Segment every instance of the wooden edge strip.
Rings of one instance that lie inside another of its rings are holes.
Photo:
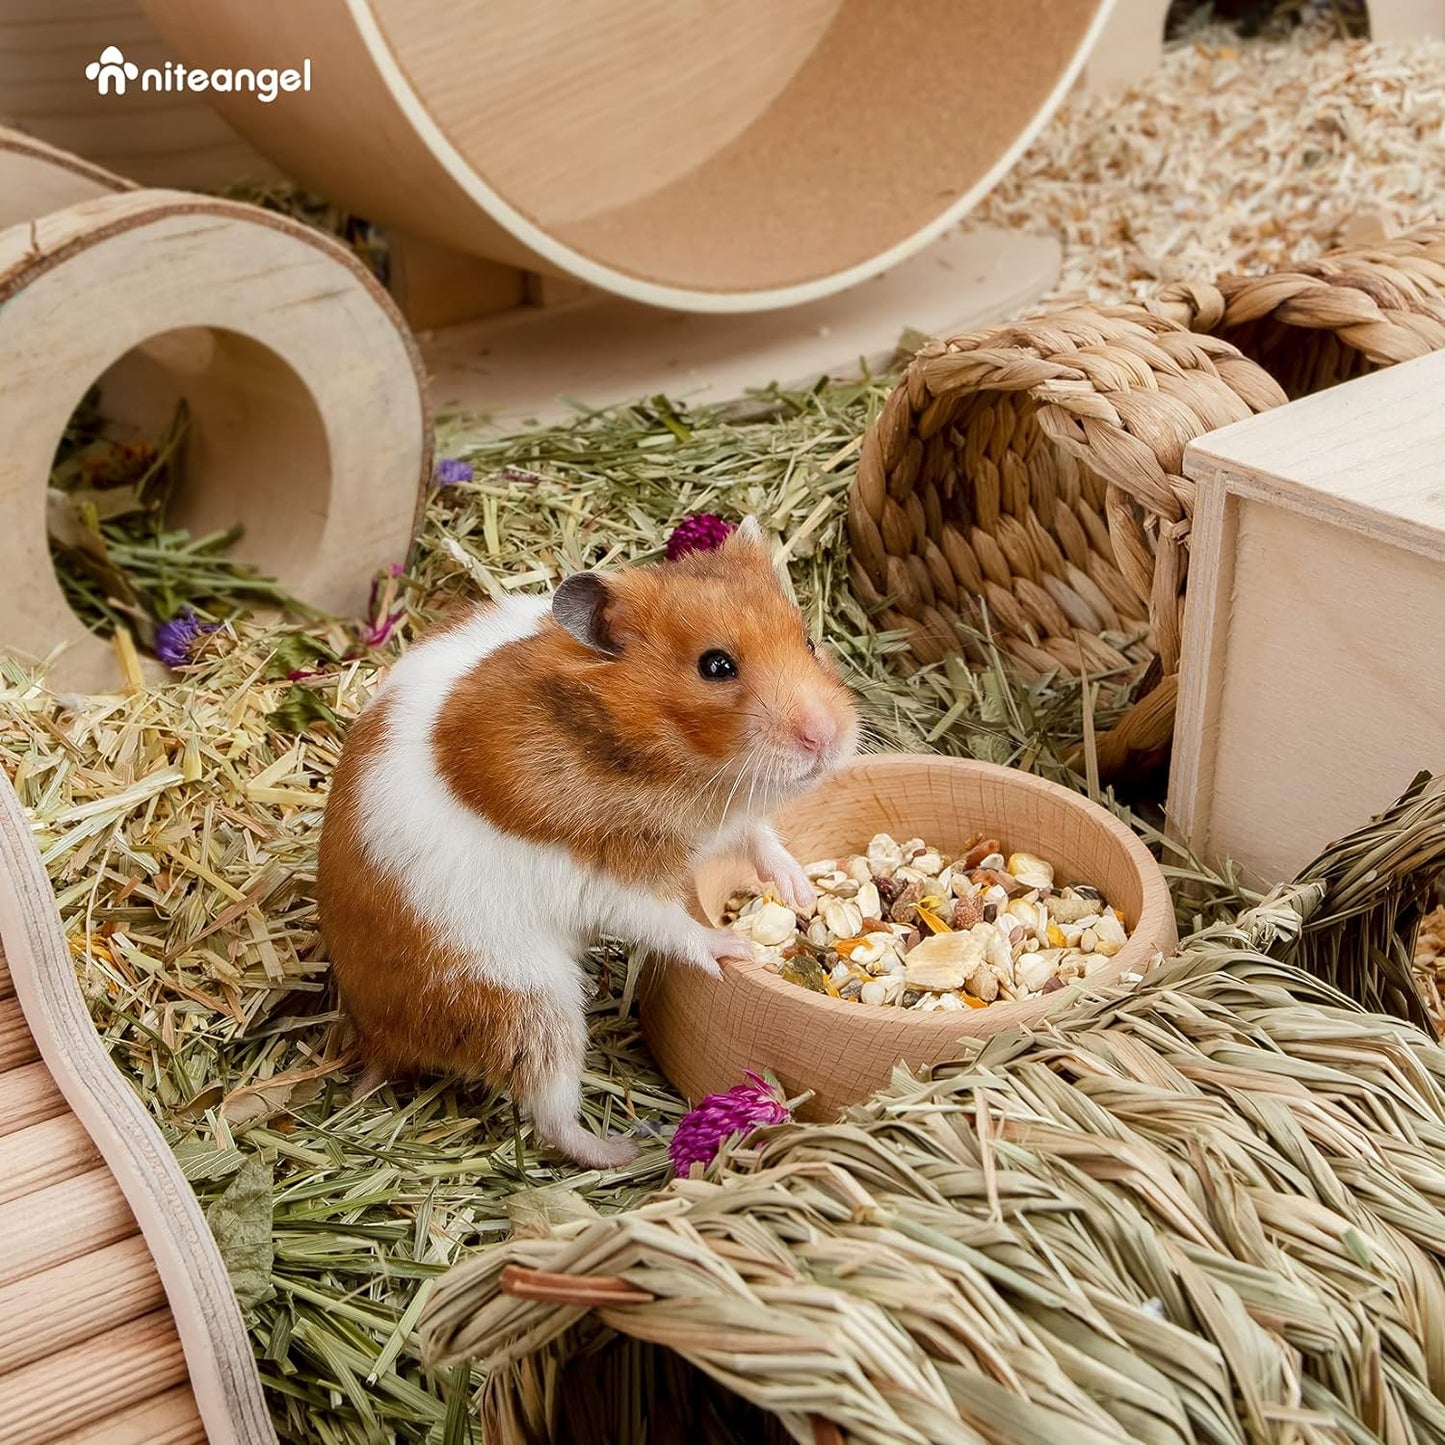
[[[75,174],[113,191],[125,191],[139,189],[137,183],[114,173],[81,157],[51,145],[22,131],[0,125],[0,151],[14,153],[27,156]]]
[[[135,1091],[111,1064],[81,997],[51,888],[19,801],[7,779],[0,789],[0,936],[21,1005],[47,1067],[109,1166],[142,1231],[164,1286],[185,1354],[193,1388],[211,1445],[276,1445],[277,1438],[267,1410],[248,1335],[223,1262],[198,1203],[169,1147]]]

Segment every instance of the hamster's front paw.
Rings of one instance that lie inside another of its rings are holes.
[[[801,865],[789,854],[781,852],[771,870],[771,881],[780,900],[796,912],[805,915],[811,915],[816,907],[817,899],[816,891]]]
[[[816,906],[817,894],[802,865],[769,832],[753,841],[752,862],[760,878],[771,884],[780,901],[802,915],[811,915]]]
[[[700,930],[698,955],[687,960],[713,977],[720,976],[720,965],[727,960],[751,960],[754,956],[752,942],[730,928],[721,927]]]

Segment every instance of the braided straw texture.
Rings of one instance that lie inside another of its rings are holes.
[[[1192,489],[1181,473],[1184,447],[1199,435],[1281,403],[1285,397],[1269,376],[1226,343],[1135,306],[1100,310],[1076,309],[927,345],[914,359],[864,442],[848,508],[854,585],[885,626],[907,632],[916,661],[930,663],[974,646],[958,625],[987,632],[1029,672],[1122,672],[1159,654],[1166,674],[1177,668]]]
[[[1445,226],[1431,226],[1394,240],[1336,250],[1317,260],[1261,277],[1227,276],[1211,284],[1176,283],[1161,290],[1148,309],[1197,331],[1221,336],[1269,371],[1291,398],[1318,391],[1374,370],[1445,348]]]
[[[712,1178],[680,1181],[646,1205],[606,1217],[573,1215],[542,1238],[517,1238],[484,1251],[439,1279],[419,1326],[432,1362],[477,1360],[485,1370],[481,1439],[512,1445],[638,1445],[643,1439],[772,1441],[778,1433],[689,1430],[687,1416],[737,1400],[776,1418],[795,1442],[844,1439],[851,1445],[1235,1445],[1383,1441],[1420,1445],[1445,1439],[1445,1359],[1436,1332],[1445,1301],[1445,1053],[1403,1022],[1358,1011],[1320,981],[1256,954],[1242,918],[1133,989],[1119,989],[1045,1033],[1001,1035],[920,1083],[906,1077],[834,1125],[779,1125],[732,1149]],[[693,1366],[691,1380],[663,1372],[670,1357]]]

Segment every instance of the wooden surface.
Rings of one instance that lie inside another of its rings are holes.
[[[592,407],[658,393],[711,402],[731,399],[760,384],[810,385],[824,374],[856,375],[860,358],[877,369],[894,355],[904,326],[934,336],[1013,317],[1036,301],[1058,276],[1060,250],[1055,240],[988,229],[947,236],[869,284],[788,311],[738,315],[702,315],[667,312],[612,298],[594,298],[546,309],[529,308],[419,336],[437,407],[478,408],[497,421],[550,420],[574,414],[576,401]]]
[[[0,230],[18,223],[30,221],[62,207],[131,188],[132,183],[100,167],[18,131],[0,128]]]
[[[388,232],[388,287],[392,297],[409,326],[418,331],[452,325],[522,306],[527,300],[527,274],[516,267],[470,255],[394,229]]]
[[[1392,802],[1421,768],[1445,769],[1445,487],[1441,487],[1445,448],[1445,352],[1370,375],[1200,439],[1186,455],[1186,471],[1198,486],[1169,804],[1176,827],[1207,860],[1234,857],[1265,882],[1287,878],[1331,842]]]
[[[733,963],[716,982],[675,964],[653,967],[639,989],[642,1026],[655,1060],[677,1089],[692,1101],[740,1082],[743,1069],[771,1068],[790,1095],[814,1090],[801,1117],[824,1120],[885,1084],[896,1061],[919,1067],[955,1057],[961,1040],[1034,1023],[1069,1006],[1082,992],[1072,988],[1034,1000],[954,1013],[922,1013],[842,1002],[786,983],[758,963]],[[1157,950],[1169,951],[1177,942],[1168,887],[1148,850],[1122,823],[1080,795],[1028,774],[980,762],[932,756],[885,755],[861,758],[812,795],[778,816],[778,827],[791,851],[803,862],[862,848],[873,834],[884,829],[901,839],[917,835],[951,853],[979,830],[1000,838],[1006,849],[1033,852],[1054,863],[1059,883],[1090,882],[1124,912],[1131,939],[1089,983],[1107,984],[1147,966]],[[729,893],[754,879],[736,866],[718,863],[697,877],[700,913],[715,923]]]
[[[55,687],[108,690],[120,682],[110,646],[86,632],[65,603],[48,558],[44,490],[57,440],[88,384],[107,373],[122,416],[150,408],[156,426],[168,421],[178,396],[187,399],[192,417],[182,482],[168,519],[199,534],[241,523],[245,535],[236,552],[314,606],[346,616],[360,613],[372,573],[406,556],[429,476],[431,436],[416,349],[384,291],[347,251],[303,225],[239,204],[166,192],[132,191],[80,203],[0,233],[0,431],[7,439],[0,470],[0,646],[31,660],[66,646],[48,674]],[[114,362],[132,358],[118,378]],[[133,362],[143,352],[147,373]]]
[[[1157,70],[1163,59],[1165,24],[1171,0],[1113,0],[1112,8],[1099,39],[1088,57],[1083,76],[1083,84],[1092,91],[1121,88],[1144,79]]]
[[[558,269],[607,292],[683,311],[749,311],[803,303],[859,283],[906,258],[968,211],[1020,155],[1078,75],[1108,5],[1098,0],[801,0],[783,7],[756,0],[651,0],[635,5],[549,0],[520,7],[447,0],[423,8],[404,0],[361,5],[297,5],[288,0],[144,0],[151,19],[189,64],[251,65],[279,53],[316,55],[312,93],[261,106],[242,96],[214,96],[229,119],[291,175],[361,214],[437,243],[533,270]]]
[[[1426,37],[1445,37],[1445,0],[1367,0],[1371,39],[1382,42],[1411,40]]]
[[[146,1108],[107,1058],[77,987],[74,965],[27,821],[9,784],[0,779],[0,1013],[8,1045],[0,1058],[0,1317],[0,1438],[8,1445],[190,1445],[276,1445],[248,1338],[222,1262],[193,1194]]]
[[[277,169],[244,142],[198,92],[141,92],[133,85],[124,96],[102,96],[83,72],[106,45],[115,45],[139,67],[158,67],[174,56],[146,19],[137,0],[8,0],[0,10],[0,124],[11,125],[145,185],[218,189],[238,180],[275,178]]]

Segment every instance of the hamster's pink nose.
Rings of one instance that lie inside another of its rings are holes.
[[[794,730],[795,738],[801,750],[813,756],[820,756],[836,743],[838,735],[837,723],[826,713],[821,711],[810,711],[797,720]]]

